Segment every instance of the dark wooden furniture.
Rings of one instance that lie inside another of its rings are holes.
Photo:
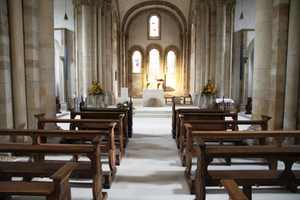
[[[245,114],[252,114],[252,97],[248,97],[247,100],[247,104],[245,106],[246,111]]]
[[[125,153],[123,142],[122,132],[123,128],[123,119],[124,115],[120,115],[118,119],[61,119],[44,119],[44,113],[34,115],[38,120],[38,129],[45,129],[45,123],[66,123],[70,124],[70,130],[77,130],[75,129],[81,130],[85,129],[102,130],[109,130],[113,122],[117,124],[112,128],[114,129],[113,134],[106,136],[111,138],[105,138],[106,147],[104,148],[102,145],[102,155],[108,155],[109,159],[109,162],[111,166],[110,168],[113,169],[116,167],[112,164],[120,165],[122,159]],[[63,141],[65,143],[69,143],[75,141],[81,140],[83,144],[93,139],[94,138],[76,138],[72,137],[70,138],[64,138]],[[119,149],[119,152],[116,152],[115,136],[118,132],[121,136],[118,141],[120,145],[118,145]],[[115,158],[111,157],[115,154]],[[110,143],[106,141],[113,141]],[[119,133],[117,130],[121,130]]]
[[[299,137],[300,131],[285,131],[283,130],[279,131],[213,131],[209,132],[205,131],[197,131],[197,137],[193,137],[196,143],[197,155],[197,168],[195,174],[195,184],[194,182],[196,199],[204,200],[206,193],[205,188],[208,186],[217,186],[220,184],[220,180],[225,179],[233,179],[238,185],[243,186],[243,190],[247,198],[251,200],[251,186],[255,185],[264,186],[285,186],[295,192],[300,182],[300,171],[292,170],[292,165],[297,161],[300,156],[300,146],[283,146],[282,143],[286,137]],[[274,168],[263,170],[251,170],[246,168],[242,170],[208,170],[208,167],[214,158],[225,158],[223,157],[240,158],[262,158],[271,161],[276,161],[280,160],[284,162],[285,166],[284,170],[279,170]],[[209,146],[204,142],[202,138],[209,138],[213,137],[217,139],[244,138],[261,138],[274,137],[277,142],[277,146],[264,145],[250,146]]]
[[[177,148],[180,149],[180,146],[184,144],[179,142],[185,142],[186,140],[186,131],[184,125],[184,123],[186,123],[192,120],[225,120],[225,117],[231,117],[232,120],[237,120],[237,116],[238,110],[235,109],[233,113],[225,113],[221,110],[217,109],[199,109],[191,110],[190,112],[180,109],[177,114],[176,125],[176,137],[175,141],[177,145]]]
[[[169,102],[173,102],[172,98],[173,100],[173,96],[165,96],[165,104],[167,104]]]
[[[127,141],[129,140],[127,139],[132,137],[133,113],[133,104],[132,97],[130,97],[129,106],[130,107],[124,108],[99,108],[87,107],[83,101],[80,107],[80,111],[85,112],[106,112],[117,113],[122,112],[119,114],[125,114],[124,121],[123,120],[124,136],[126,137],[126,141]],[[84,105],[86,106],[81,106]]]
[[[45,155],[49,154],[54,155],[73,155],[71,162],[77,162],[78,166],[73,171],[70,176],[70,178],[75,178],[92,179],[92,185],[93,199],[106,199],[108,194],[102,192],[102,187],[109,188],[116,172],[116,168],[106,174],[102,171],[101,152],[100,144],[106,135],[110,134],[109,131],[64,130],[40,130],[18,129],[0,129],[0,135],[19,136],[28,136],[32,138],[32,143],[0,143],[0,152],[13,153],[27,153],[31,154],[30,162],[22,162],[21,168],[18,162],[1,162],[0,178],[5,180],[9,177],[23,177],[27,180],[31,180],[32,177],[49,177],[65,164],[65,163],[70,161],[45,160]],[[74,138],[83,137],[94,137],[91,144],[50,144],[40,143],[39,137],[76,137]],[[77,161],[83,154],[91,161]],[[33,162],[38,162],[38,168]]]
[[[183,102],[185,105],[188,101],[191,105],[192,103],[192,97],[190,96],[183,96]]]
[[[193,182],[193,176],[191,176],[192,161],[192,157],[198,157],[194,147],[194,138],[199,137],[198,132],[205,132],[208,134],[204,136],[201,134],[201,138],[206,142],[218,142],[221,147],[224,142],[230,142],[234,144],[242,144],[242,140],[245,138],[234,138],[230,137],[220,138],[216,138],[213,134],[219,131],[226,131],[230,134],[238,131],[238,125],[257,125],[261,127],[261,130],[268,130],[268,121],[272,118],[263,115],[261,120],[234,120],[230,121],[220,120],[191,120],[187,123],[184,124],[187,131],[187,139],[185,151],[181,153],[185,160],[186,167],[185,172],[185,176],[191,193],[194,193],[192,184]],[[259,144],[264,145],[269,144],[268,140],[269,139],[265,137],[255,138],[259,140]],[[229,156],[224,157],[227,164],[231,166],[231,157]],[[278,168],[273,159],[270,163],[270,168]],[[212,135],[209,134],[212,133]]]
[[[0,199],[10,199],[11,195],[17,195],[40,196],[45,196],[47,200],[71,200],[71,190],[69,181],[69,177],[71,173],[77,165],[76,163],[67,163],[52,175],[50,177],[54,182],[30,182],[8,181],[0,181]],[[22,163],[18,161],[19,168],[22,168]],[[39,163],[34,163],[37,168]],[[0,169],[1,167],[1,161],[0,163]]]
[[[220,181],[222,185],[223,185],[227,192],[229,196],[229,200],[248,200],[248,199],[242,191],[243,190],[240,190],[238,186],[235,182],[234,180],[230,179],[224,179],[220,180]]]

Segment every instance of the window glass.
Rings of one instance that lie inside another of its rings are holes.
[[[167,55],[167,73],[175,73],[175,63],[176,59],[175,52],[173,51],[169,51]]]
[[[149,72],[152,73],[159,73],[159,51],[156,49],[152,49],[149,54]]]
[[[150,33],[149,31],[150,37],[158,37],[159,35],[159,19],[158,17],[154,15],[154,17],[153,15],[150,19],[149,26],[150,24]]]
[[[133,67],[132,65],[133,73],[141,73],[141,55],[140,51],[134,51],[133,55],[132,56],[132,61]]]

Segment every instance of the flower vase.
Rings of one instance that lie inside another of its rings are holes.
[[[202,109],[212,109],[213,107],[213,96],[211,95],[203,95],[204,99],[204,102],[202,106]]]
[[[96,108],[105,108],[105,107],[103,99],[103,95],[99,95],[101,96],[93,96],[92,102],[92,106]]]

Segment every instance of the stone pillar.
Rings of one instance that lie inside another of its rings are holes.
[[[183,71],[184,77],[184,82],[183,86],[184,84],[183,92],[184,90],[184,95],[188,95],[189,93],[190,86],[189,85],[189,75],[188,70],[189,72],[188,63],[188,59],[187,59],[189,54],[188,53],[188,41],[189,43],[188,37],[189,39],[188,34],[188,32],[185,32],[183,36],[184,37],[184,41],[183,44],[184,42],[183,49],[184,53],[183,54],[184,60],[183,58],[184,73]]]
[[[232,72],[232,56],[233,42],[234,22],[234,12],[235,2],[230,2],[227,4],[226,11],[226,35],[225,42],[226,40],[225,52],[225,56],[224,75],[224,96],[230,98],[231,98],[231,92]]]
[[[260,0],[256,0],[255,3],[256,7],[255,20],[255,47],[254,51],[255,56],[254,60],[253,91],[252,113],[252,117],[254,120],[261,119],[261,115],[268,115],[269,102],[270,90],[269,92],[270,84],[270,71],[272,52],[272,46],[271,48],[272,38],[271,36],[272,34],[273,0],[266,0],[262,1]]]
[[[225,48],[226,22],[226,2],[224,1],[218,1],[217,4],[217,20],[216,41],[216,56],[215,85],[217,92],[217,97],[221,98],[224,94],[224,82],[225,62]]]
[[[282,130],[283,126],[284,105],[285,91],[285,85],[286,69],[287,41],[288,34],[289,10],[289,3],[283,3],[282,1],[277,4],[273,3],[273,7],[272,40],[272,58],[270,78],[270,87],[269,110],[269,114],[272,118],[268,125],[269,129],[273,130]]]
[[[98,57],[97,64],[97,73],[98,71],[97,77],[99,82],[102,83],[103,78],[102,69],[102,59],[103,61],[102,54],[102,21],[102,6],[100,5],[98,5],[98,11],[97,28],[98,26],[97,34],[98,32],[97,36],[98,40],[97,41],[97,59]]]
[[[98,8],[97,10],[98,4],[92,4],[91,7],[91,62],[92,80],[96,80],[99,82],[98,76],[97,59],[97,45],[98,47],[97,41],[98,37],[97,32],[98,25],[97,27],[97,16]],[[91,87],[91,83],[90,82],[89,88]],[[86,93],[89,94],[89,91]]]
[[[300,1],[296,0],[291,0],[290,3],[289,29],[288,32],[288,40],[287,63],[286,77],[285,92],[284,113],[283,130],[292,130],[299,129],[299,122],[297,121],[299,110],[299,104],[298,106],[299,98],[299,82],[300,76],[299,78],[300,55],[300,28],[299,24],[300,14]],[[296,126],[298,122],[298,127]]]
[[[25,48],[25,54],[26,76],[27,97],[28,127],[30,129],[36,129],[37,127],[36,120],[34,115],[40,113],[40,102],[41,104],[40,95],[40,80],[39,51],[39,47],[38,26],[39,28],[38,19],[38,1],[23,1],[24,15],[24,32],[25,40],[24,38]]]
[[[210,72],[209,79],[213,82],[211,83],[215,84],[216,64],[216,45],[217,35],[216,37],[217,31],[217,10],[216,3],[217,2],[213,1],[211,3],[211,9],[210,34]],[[216,88],[217,92],[219,92],[220,88]]]
[[[207,27],[206,20],[206,5],[204,2],[200,5],[201,21],[201,48],[201,68],[200,81],[199,90],[197,90],[197,92],[201,91],[202,87],[206,84],[205,79],[206,81],[206,60],[207,58],[206,53],[207,55],[206,46],[208,38],[208,35],[206,35],[206,25]]]
[[[10,129],[14,128],[13,120],[12,89],[11,71],[10,48],[9,26],[8,17],[8,6],[6,0],[0,0],[0,48],[1,46],[0,55],[0,108],[1,106],[0,113],[0,129]],[[0,141],[8,142],[8,137],[4,137],[0,136]]]
[[[82,55],[82,65],[83,73],[82,71],[83,77],[83,87],[79,94],[84,96],[89,93],[89,90],[92,84],[92,69],[91,40],[91,30],[92,32],[91,25],[91,9],[90,5],[84,4],[82,4]]]
[[[55,75],[54,52],[54,5],[53,0],[45,0],[39,1],[38,14],[38,22],[39,26],[38,29],[39,45],[40,43],[39,52],[40,78],[40,90],[41,112],[47,113],[45,115],[46,118],[56,118],[56,111],[55,88]],[[48,128],[58,128],[54,126]]]
[[[15,129],[27,129],[27,117],[26,100],[25,75],[24,52],[23,25],[22,1],[18,0],[10,0],[9,3],[10,30],[11,46],[11,54],[12,76],[12,80],[13,104],[14,126]],[[25,138],[20,138],[20,142],[25,142]]]
[[[205,61],[206,59],[205,66],[205,77],[204,84],[206,84],[208,80],[209,78],[210,80],[210,53],[211,49],[210,34],[210,26],[211,14],[209,5],[207,3],[205,10],[206,8],[206,15],[205,20],[206,18],[205,24],[206,24],[205,28],[206,42],[206,52],[205,54],[206,56]]]
[[[106,68],[106,3],[104,2],[102,3],[101,22],[101,39],[102,55],[101,54],[102,60],[102,64],[101,62],[102,68],[102,75],[105,75],[103,76],[102,77],[102,84],[104,91],[107,91],[105,87],[107,78],[106,73],[107,69]]]
[[[192,41],[192,43],[195,43],[194,56],[195,54],[195,85],[194,92],[199,92],[201,89],[201,84],[202,76],[201,78],[202,71],[201,67],[202,67],[201,63],[203,56],[203,52],[201,48],[204,45],[201,43],[205,42],[203,39],[203,35],[201,31],[202,23],[201,16],[202,14],[200,9],[200,5],[197,5],[196,10],[196,14],[195,35],[195,41]]]

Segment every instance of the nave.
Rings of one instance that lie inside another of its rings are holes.
[[[139,101],[134,99],[134,107],[136,107],[136,112],[133,118],[133,135],[130,139],[120,166],[117,166],[117,173],[110,189],[104,189],[105,192],[108,192],[108,200],[170,200],[191,200],[195,198],[195,195],[190,195],[184,174],[184,167],[182,167],[174,139],[171,136],[171,118],[165,116],[160,118],[150,115],[142,117],[138,113],[142,110],[147,110],[163,113],[172,108],[169,104],[164,107],[156,108],[146,108],[139,105]],[[300,190],[295,194],[285,188],[275,187],[263,187],[253,188],[252,200],[281,200],[283,199],[296,200],[300,199]],[[72,185],[71,191],[73,200],[88,200],[92,199],[91,186],[82,184],[80,186]],[[206,198],[208,200],[222,200],[229,198],[224,188],[214,187],[208,187]],[[266,169],[268,165],[242,165],[234,164],[231,166],[226,166],[223,160],[222,164],[212,166],[215,168],[248,168],[252,167],[256,169]],[[251,116],[239,113],[239,119],[251,120]],[[34,199],[38,200],[44,198],[38,197],[15,197],[12,199]],[[59,117],[64,118],[69,118],[69,113],[64,113]],[[247,161],[234,159],[232,163],[243,162]],[[60,125],[60,128],[67,129],[66,125]],[[293,166],[300,169],[300,163]],[[251,162],[261,162],[258,160],[251,160]],[[281,162],[278,167],[282,167]],[[85,182],[90,183],[90,179]],[[244,129],[248,127],[240,127]],[[70,179],[72,181],[79,181]]]

